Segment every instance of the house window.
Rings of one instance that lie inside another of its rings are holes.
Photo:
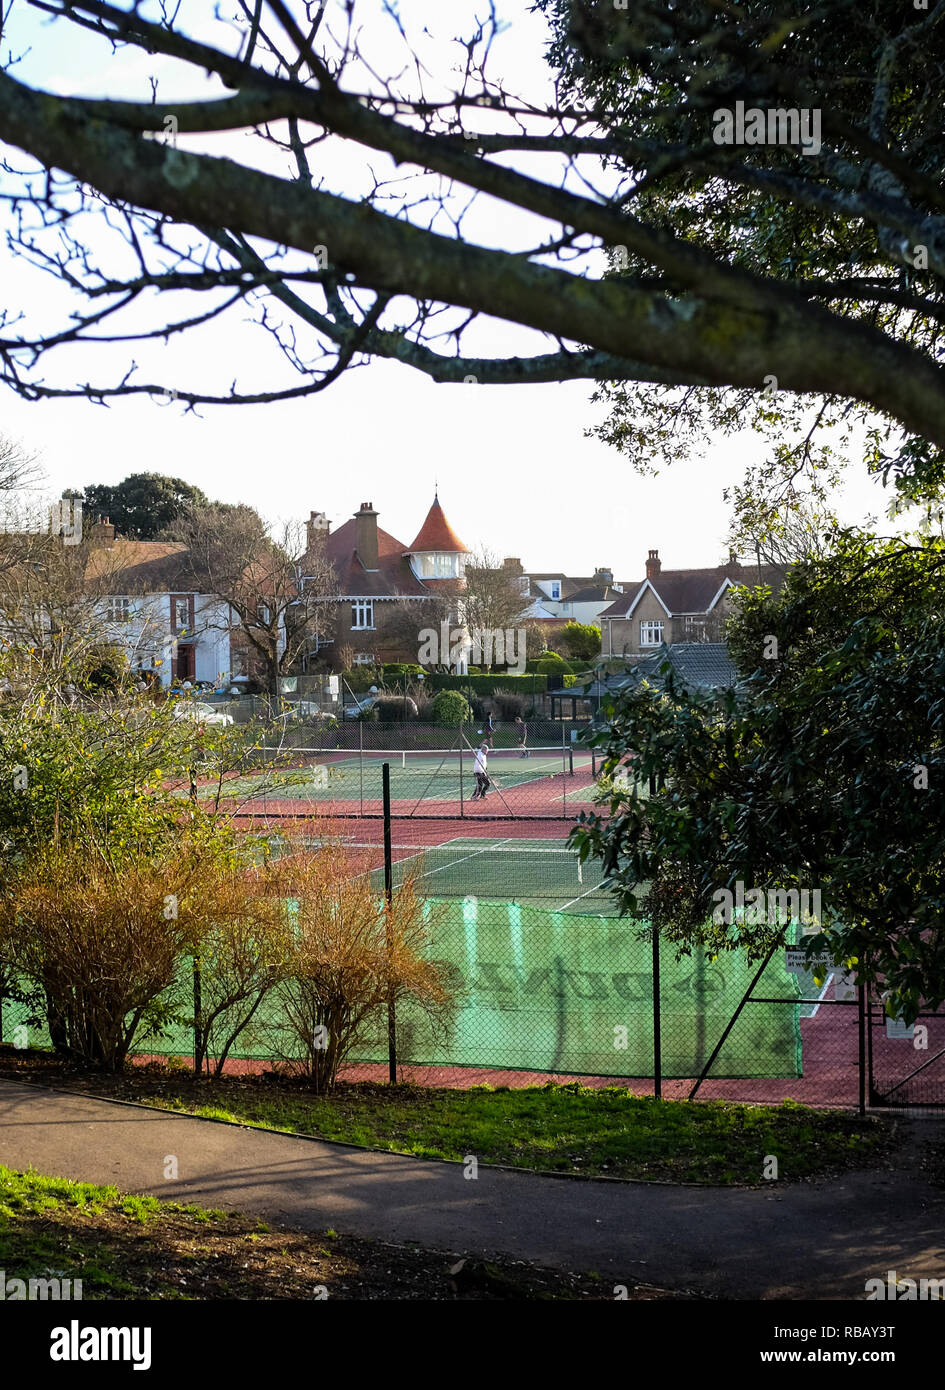
[[[550,598],[555,601],[560,600],[561,594],[561,585],[560,581],[551,581],[550,587],[551,591]]]
[[[420,577],[425,578],[451,578],[458,577],[461,573],[460,557],[456,554],[448,553],[432,553],[420,556]]]
[[[127,597],[111,597],[106,600],[106,619],[111,622],[126,622],[130,620],[131,614],[131,600]]]
[[[685,635],[693,640],[700,640],[704,637],[706,624],[704,617],[688,616],[684,620]]]
[[[374,617],[373,600],[357,600],[352,605],[352,629],[374,629]]]
[[[257,618],[261,624],[268,626],[271,620],[271,611],[269,606],[263,603],[259,603],[257,610]]]
[[[663,639],[663,621],[643,620],[640,624],[640,646],[659,646]]]
[[[355,655],[354,662],[355,665],[375,665],[375,660],[374,655],[371,653],[360,652]]]
[[[194,600],[192,595],[171,595],[171,608],[172,631],[179,635],[185,632],[193,633],[194,628]]]

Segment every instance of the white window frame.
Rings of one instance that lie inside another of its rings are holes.
[[[664,625],[662,620],[654,620],[646,619],[640,621],[640,646],[658,646],[662,644]]]
[[[354,666],[369,665],[376,665],[374,654],[361,652],[355,654],[354,661]]]
[[[446,578],[456,578],[461,576],[460,558],[457,554],[448,552],[435,552],[421,555],[419,569],[421,578],[431,579]]]
[[[375,629],[374,610],[374,599],[357,599],[352,601],[351,606],[352,616],[351,628],[355,631]]]
[[[550,597],[552,601],[560,601],[561,595],[561,581],[550,581],[550,586],[551,590]]]
[[[109,596],[105,601],[107,607],[106,618],[107,622],[129,622],[132,616],[131,599],[125,596]]]

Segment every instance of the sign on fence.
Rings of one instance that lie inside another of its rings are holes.
[[[829,971],[834,968],[832,959],[826,952],[813,956],[808,960],[804,947],[787,947],[785,951],[785,968],[789,974],[800,974],[823,969]]]

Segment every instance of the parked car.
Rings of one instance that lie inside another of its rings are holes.
[[[293,702],[278,718],[288,721],[317,722],[329,721],[336,722],[337,714],[331,711],[321,709],[315,702],[307,701]]]
[[[175,717],[190,719],[201,724],[215,726],[229,726],[234,724],[233,716],[223,710],[205,702],[200,701],[182,700],[176,704],[173,712]]]
[[[371,709],[378,698],[378,694],[368,694],[356,699],[354,703],[345,706],[343,712],[344,719],[359,719],[363,713]]]

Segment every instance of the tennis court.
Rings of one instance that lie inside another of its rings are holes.
[[[457,837],[437,846],[399,846],[393,850],[395,889],[409,869],[418,868],[424,892],[434,898],[476,898],[540,907],[559,913],[617,915],[613,895],[602,887],[602,868],[597,860],[581,864],[576,854],[557,841],[538,839],[493,839]],[[383,867],[372,870],[377,888],[383,888]]]
[[[534,818],[571,818],[569,804],[579,797],[585,804],[596,785],[597,754],[571,745],[532,749],[526,758],[516,749],[495,749],[488,754],[488,787],[484,797],[476,797],[475,750],[470,746],[433,750],[293,750],[291,765],[267,766],[229,778],[225,783],[225,795],[245,810],[297,816],[309,810],[321,816],[373,816],[382,811],[384,763],[390,767],[391,812],[396,818],[434,816],[489,816],[513,819]],[[214,796],[216,787],[211,785],[198,789],[198,796]],[[262,758],[276,759],[277,750],[261,749]]]

